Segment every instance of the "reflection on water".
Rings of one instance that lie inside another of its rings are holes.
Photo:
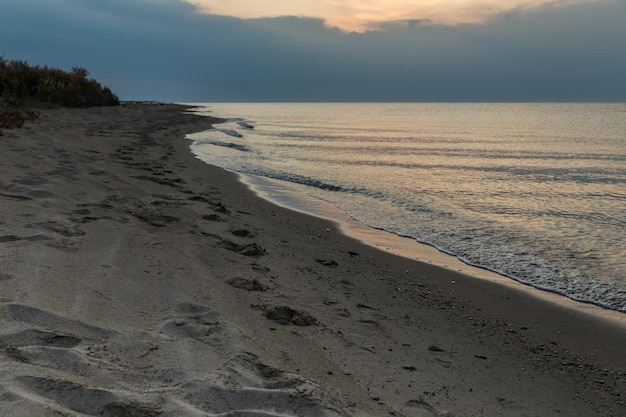
[[[207,107],[213,116],[238,118],[214,131],[190,135],[196,142],[192,149],[206,162],[236,171],[279,179],[301,186],[301,191],[341,208],[360,222],[431,244],[472,264],[479,265],[533,285],[626,312],[626,241],[623,237],[626,223],[626,121],[624,104],[419,104],[217,104]]]

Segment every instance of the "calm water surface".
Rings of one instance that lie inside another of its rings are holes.
[[[198,112],[232,119],[215,130],[190,135],[193,151],[207,163],[243,173],[286,181],[296,194],[305,193],[341,208],[359,222],[434,246],[470,264],[486,268],[528,284],[626,313],[626,104],[254,104],[205,104]]]

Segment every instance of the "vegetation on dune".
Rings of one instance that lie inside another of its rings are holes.
[[[89,73],[85,68],[75,67],[69,72],[58,69],[36,66],[31,66],[22,61],[9,61],[0,56],[0,129],[21,127],[25,121],[34,117],[35,113],[27,108],[56,106],[73,107],[114,106],[119,104],[119,99],[109,88],[101,86],[97,81],[88,78]]]

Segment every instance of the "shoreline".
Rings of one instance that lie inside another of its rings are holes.
[[[360,107],[353,104],[329,113],[325,105],[291,106],[287,104],[234,105],[199,103],[197,113],[232,117],[226,123],[212,130],[190,135],[193,152],[207,163],[238,172],[260,175],[254,182],[262,189],[266,183],[272,201],[307,212],[312,210],[298,202],[314,196],[342,209],[362,223],[403,236],[408,236],[467,262],[545,291],[552,291],[573,299],[626,313],[619,249],[623,246],[617,232],[619,208],[612,192],[594,194],[598,200],[606,201],[606,210],[596,216],[586,204],[585,182],[593,183],[596,177],[591,173],[568,190],[567,177],[554,176],[554,181],[533,183],[545,173],[538,166],[547,161],[532,149],[551,150],[550,156],[556,158],[560,148],[539,138],[551,136],[550,122],[538,129],[542,134],[520,127],[529,141],[523,147],[534,167],[517,172],[517,162],[500,158],[503,154],[515,158],[503,143],[467,141],[457,123],[462,117],[481,120],[467,104],[451,108],[449,116],[435,104],[418,107],[400,106],[397,112],[381,119],[375,114],[390,111],[390,106],[376,105],[367,108],[377,122],[370,130],[367,119],[351,122],[350,113],[356,115]],[[590,146],[592,135],[582,128],[583,145],[574,152],[599,171],[609,170],[616,179],[620,177],[612,162],[603,168]],[[475,149],[467,155],[445,162],[438,151],[428,158],[433,147],[428,138],[440,134],[444,139],[435,147]],[[481,137],[505,134],[508,128],[497,123],[497,118],[480,122]],[[489,113],[521,121],[517,107],[503,108],[491,106]],[[550,113],[555,119],[583,111],[581,107],[563,113],[551,108]],[[412,123],[421,126],[449,126],[412,133]],[[570,157],[560,169],[576,170]],[[426,168],[432,164],[444,169],[435,175]],[[532,107],[537,114],[524,116],[533,119],[541,114],[539,107]],[[585,111],[598,117],[595,107],[590,105]],[[406,182],[406,186],[397,187],[396,175]],[[397,155],[397,147],[414,156]],[[564,198],[550,199],[541,203],[551,193]],[[255,129],[243,128],[240,123],[252,123]],[[497,149],[498,159],[489,159]],[[363,183],[362,178],[377,179]],[[302,135],[312,138],[302,142]],[[366,126],[368,132],[358,132]]]
[[[0,194],[3,218],[0,316],[4,327],[0,334],[0,409],[11,415],[100,415],[113,412],[142,415],[211,415],[230,412],[254,412],[265,415],[382,416],[620,415],[626,396],[625,327],[535,298],[524,292],[379,250],[343,234],[335,223],[279,207],[257,196],[233,173],[205,164],[191,153],[185,134],[204,129],[217,120],[183,113],[188,106],[131,104],[118,108],[47,111],[23,130],[6,132],[1,145]]]
[[[618,325],[626,326],[626,314],[595,303],[577,300],[559,292],[540,288],[486,268],[466,263],[457,257],[440,250],[434,246],[419,242],[413,238],[398,235],[388,231],[368,226],[354,219],[342,210],[327,203],[308,197],[306,201],[293,202],[288,196],[281,199],[269,183],[280,184],[280,180],[259,179],[251,175],[233,172],[240,177],[240,181],[261,197],[276,205],[305,214],[318,217],[337,224],[341,231],[348,236],[358,240],[365,244],[402,257],[464,274],[474,278],[494,282],[519,291],[524,291],[537,298],[554,303],[573,310],[600,317],[614,322]]]

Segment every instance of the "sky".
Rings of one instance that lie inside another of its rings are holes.
[[[87,68],[93,77],[110,88],[123,100],[149,100],[174,102],[351,101],[387,101],[444,102],[448,101],[531,102],[626,101],[626,0],[0,0],[0,56],[68,70],[76,66]]]

